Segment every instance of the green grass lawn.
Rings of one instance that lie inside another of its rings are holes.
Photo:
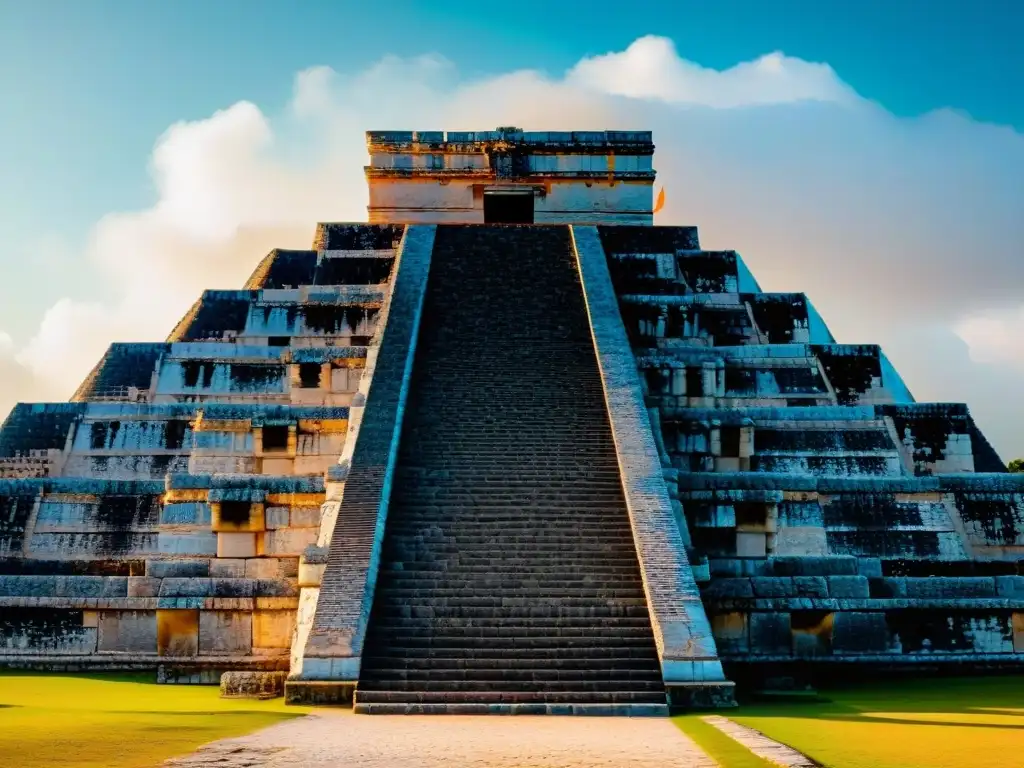
[[[711,725],[702,721],[699,714],[689,714],[673,717],[675,724],[723,768],[778,768],[774,764],[759,758],[743,746]],[[730,712],[722,712],[728,716]]]
[[[0,672],[0,764],[8,768],[41,768],[59,765],[68,768],[139,768],[155,766],[168,757],[186,753],[209,741],[240,735],[310,711],[300,707],[285,707],[282,699],[263,701],[219,698],[219,689],[214,686],[177,686],[155,685],[152,676],[64,675]]]
[[[1024,675],[996,677],[908,680],[820,692],[823,701],[757,703],[723,714],[795,748],[831,768],[993,768],[1024,764]],[[725,768],[746,768],[749,763],[720,760]]]

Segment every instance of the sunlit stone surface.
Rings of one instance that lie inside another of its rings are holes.
[[[205,292],[164,342],[113,344],[68,403],[19,404],[0,429],[0,665],[52,669],[156,669],[164,683],[218,683],[223,672],[287,672],[286,695],[293,701],[354,703],[357,712],[505,712],[662,714],[668,707],[728,704],[734,682],[785,686],[870,668],[1009,668],[1024,663],[1024,475],[1010,475],[962,404],[918,404],[878,346],[840,344],[803,294],[764,294],[736,252],[701,250],[695,227],[653,227],[653,143],[645,132],[533,133],[506,128],[481,133],[369,132],[370,223],[319,224],[309,251],[272,251],[241,290]]]

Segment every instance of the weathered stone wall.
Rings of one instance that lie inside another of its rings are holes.
[[[601,232],[627,329],[634,348],[668,489],[693,540],[695,567],[718,647],[727,668],[744,679],[802,675],[819,666],[851,661],[882,666],[936,664],[1018,665],[1024,662],[1021,611],[1022,487],[1017,477],[980,473],[1003,469],[962,404],[918,404],[878,346],[837,344],[811,304],[801,295],[742,293],[742,261],[734,253],[695,251],[696,241],[679,246],[687,231],[657,236],[608,227]]]
[[[0,664],[78,668],[157,668],[166,682],[216,682],[222,669],[286,669],[298,614],[301,553],[317,541],[325,492],[324,475],[355,435],[349,408],[359,389],[367,385],[367,354],[391,286],[396,229],[349,225],[333,244],[345,250],[272,253],[257,269],[244,291],[207,291],[173,331],[167,344],[114,344],[79,390],[74,403],[18,406],[0,431],[0,474],[21,479],[0,480]]]

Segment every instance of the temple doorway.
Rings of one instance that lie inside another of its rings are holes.
[[[483,198],[484,222],[488,224],[534,224],[534,196],[532,190],[527,192],[517,192],[485,193]]]

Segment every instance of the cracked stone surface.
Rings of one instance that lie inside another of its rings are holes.
[[[666,718],[640,718],[418,716],[359,716],[346,712],[327,711],[284,722],[240,738],[216,741],[188,755],[165,762],[166,768],[249,768],[253,766],[312,768],[343,765],[349,768],[427,768],[455,766],[462,768],[623,768],[717,768],[717,764]]]

